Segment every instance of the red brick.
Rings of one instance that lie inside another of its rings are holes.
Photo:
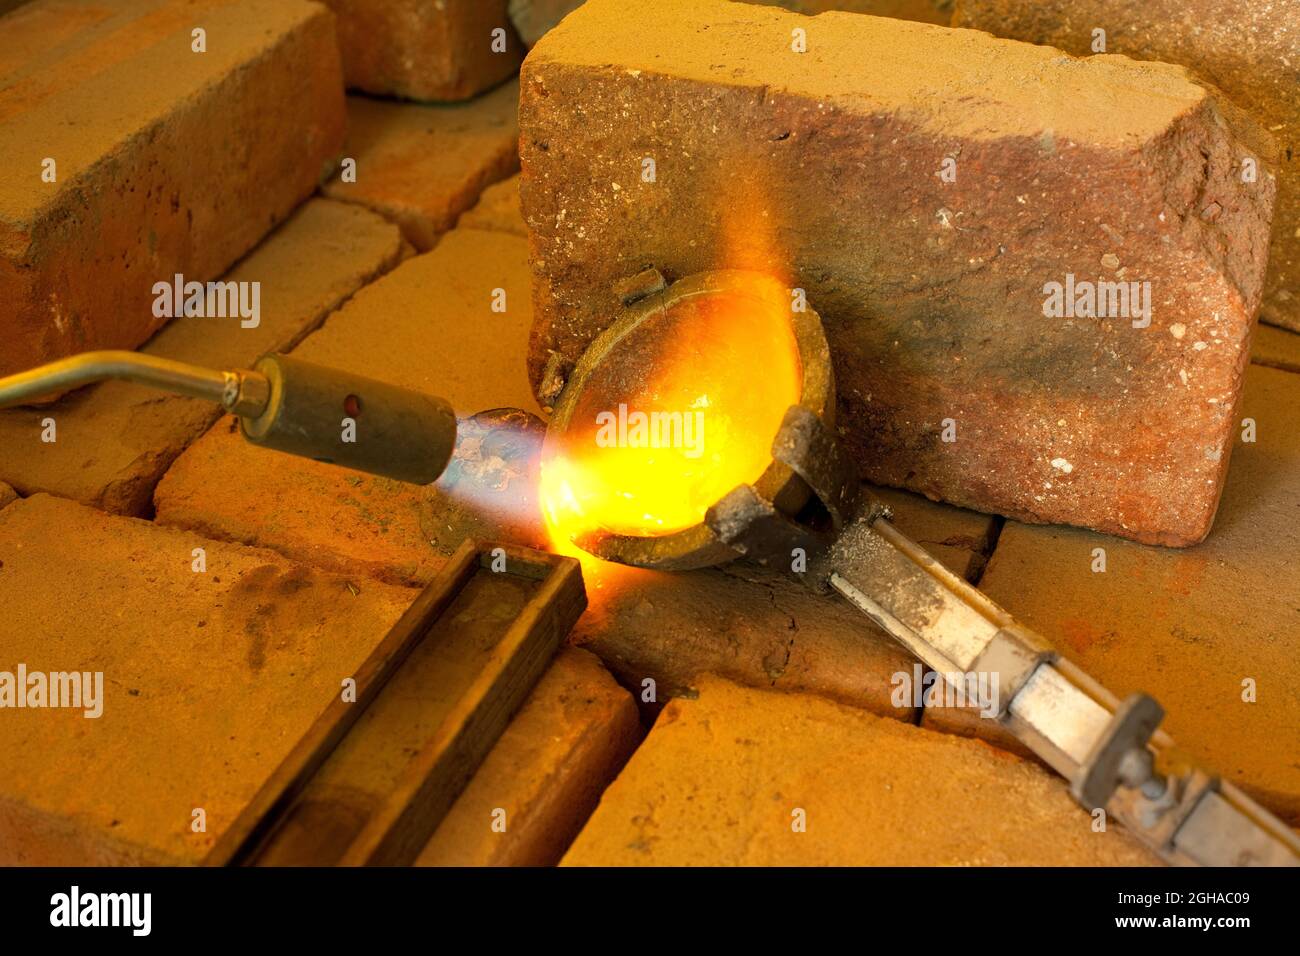
[[[356,182],[345,182],[336,173],[324,187],[331,198],[360,203],[398,222],[408,240],[421,252],[430,249],[463,211],[473,205],[484,188],[518,170],[517,139],[518,84],[511,82],[466,104],[436,106],[394,103],[360,97],[348,99],[349,131],[345,154],[356,161]]]
[[[154,283],[180,273],[190,280],[207,281],[223,273],[313,190],[342,141],[344,116],[339,62],[329,15],[317,5],[294,0],[147,0],[113,7],[87,0],[39,0],[7,16],[0,34],[0,150],[8,169],[0,190],[0,335],[8,344],[0,360],[0,376],[80,350],[137,346],[166,321],[153,315]],[[207,53],[191,52],[191,29],[201,26],[207,30]],[[56,161],[57,183],[42,182],[43,160]]]
[[[219,405],[125,382],[110,382],[81,389],[46,407],[0,409],[0,476],[26,494],[45,491],[118,513],[146,516],[152,509],[153,488],[178,455],[222,414]],[[140,348],[146,354],[218,368],[250,367],[262,353],[289,349],[359,287],[396,264],[402,250],[398,228],[358,206],[319,199],[309,201],[224,277],[223,281],[261,283],[259,323],[244,329],[240,318],[178,317]],[[44,419],[55,419],[57,441],[42,442]]]
[[[600,794],[631,755],[642,735],[637,709],[629,692],[617,685],[593,654],[571,649],[561,652],[479,768],[415,862],[425,866],[554,866],[597,804]],[[505,810],[505,832],[493,829],[495,811]]]
[[[1300,577],[1300,432],[1300,375],[1252,364],[1248,370],[1243,417],[1255,420],[1256,442],[1238,444],[1225,492],[1219,525],[1202,546],[1183,552],[1149,548],[1081,531],[1006,523],[980,585],[987,593],[1120,697],[1139,690],[1152,694],[1168,712],[1164,725],[1180,748],[1293,823],[1300,823],[1300,763],[1296,763],[1296,729],[1300,724],[1300,609],[1294,584]],[[927,708],[925,724],[947,730],[954,712]],[[1256,683],[1256,702],[1243,700],[1243,680]],[[1105,572],[1092,571],[1098,548],[1105,550]]]
[[[370,93],[393,95],[409,99],[441,101],[465,99],[493,86],[515,72],[523,55],[522,45],[507,17],[505,0],[323,0],[337,15],[337,28],[347,86]],[[505,29],[505,52],[492,51],[494,29]]]
[[[20,662],[31,671],[103,672],[102,715],[93,719],[71,709],[0,709],[0,865],[108,865],[128,863],[197,863],[241,811],[416,594],[361,577],[324,574],[264,550],[225,544],[135,519],[117,517],[48,495],[37,495],[0,510],[0,669],[13,673]],[[191,830],[193,809],[206,810],[206,833]],[[206,572],[193,572],[193,548],[206,550]]]
[[[1183,545],[1202,539],[1212,522],[1226,466],[1242,365],[1262,289],[1273,182],[1241,183],[1235,169],[1249,142],[1267,143],[1255,123],[1179,67],[1110,58],[1077,61],[1052,50],[924,24],[832,13],[809,19],[758,6],[666,0],[629,17],[616,0],[590,0],[537,43],[522,71],[521,94],[522,199],[534,251],[536,318],[529,370],[536,385],[552,351],[571,361],[618,310],[614,282],[653,264],[671,278],[725,265],[787,274],[824,318],[836,360],[844,437],[867,479],[961,505],[1034,521],[1075,523],[1150,542]],[[1136,330],[1128,318],[1046,318],[1044,286],[1067,278],[1151,282],[1152,324]],[[790,52],[795,28],[808,30],[808,53]],[[937,176],[948,156],[959,157],[955,183]],[[642,180],[643,157],[656,159],[655,182]],[[945,418],[956,422],[956,442],[942,441]]]
[[[664,710],[644,743],[605,794],[593,816],[564,858],[564,865],[624,866],[1023,865],[1157,865],[1159,861],[1119,829],[1093,833],[1091,817],[1070,798],[1064,781],[1035,765],[980,743],[873,716],[814,697],[744,689],[716,679],[701,683],[698,699],[675,701]],[[795,811],[803,810],[805,830],[795,831]]]
[[[1293,2],[1233,3],[1222,0],[1153,0],[1137,3],[1127,0],[958,0],[953,25],[988,30],[1000,36],[1053,45],[1083,57],[1093,52],[1093,29],[1106,30],[1106,52],[1147,60],[1158,60],[1190,66],[1255,116],[1277,136],[1287,161],[1279,166],[1280,180],[1271,254],[1261,314],[1262,319],[1300,332],[1300,64],[1295,59],[1300,46],[1300,6]]]

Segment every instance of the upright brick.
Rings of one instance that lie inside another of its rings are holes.
[[[154,486],[179,454],[214,423],[222,412],[216,404],[126,382],[107,382],[77,391],[46,407],[0,409],[0,476],[26,494],[45,491],[118,513],[144,515],[151,511]],[[260,307],[255,326],[252,319],[187,316],[174,319],[139,350],[145,354],[217,368],[250,367],[261,354],[289,349],[354,291],[398,262],[402,244],[398,228],[361,207],[322,199],[310,200],[225,276],[222,281],[258,283]],[[46,419],[54,419],[56,441],[44,441]]]
[[[1300,722],[1300,605],[1295,584],[1300,578],[1300,437],[1294,425],[1300,418],[1300,375],[1252,364],[1247,371],[1245,400],[1234,438],[1239,442],[1225,492],[1219,527],[1202,546],[1186,552],[1151,549],[1073,529],[1031,527],[1008,521],[980,584],[986,592],[1119,696],[1143,690],[1161,702],[1167,713],[1164,725],[1180,748],[1294,823],[1300,823],[1300,765],[1297,761],[1296,730]],[[927,710],[924,721],[942,730],[955,723],[983,735],[989,724],[951,711]]]
[[[515,72],[522,57],[522,45],[506,14],[506,0],[323,0],[336,13],[338,36],[348,86],[371,93],[397,96],[409,99],[441,101],[466,99],[498,83]]]
[[[398,221],[410,243],[423,252],[431,248],[462,212],[474,204],[485,187],[518,170],[517,83],[511,82],[468,103],[438,106],[396,103],[360,97],[348,98],[349,128],[346,153],[356,164],[355,182],[344,179],[341,171],[330,179],[324,190],[331,198],[360,203]]]
[[[614,778],[641,739],[641,724],[630,692],[617,685],[595,656],[580,650],[562,650],[475,773],[416,860],[418,866],[550,866],[558,862],[595,807],[603,790]]]
[[[329,701],[414,598],[415,592],[359,577],[324,574],[268,551],[226,544],[134,519],[117,517],[62,499],[39,494],[0,510],[0,670],[102,672],[101,716],[86,718],[83,708],[0,709],[0,864],[101,865],[132,863],[196,864],[239,814]],[[194,829],[195,809],[204,811],[206,832]],[[204,549],[205,571],[195,572],[196,548]]]
[[[750,690],[715,679],[701,683],[698,699],[674,701],[663,711],[648,737],[613,784],[563,860],[565,865],[620,866],[1029,865],[1152,865],[1160,862],[1118,828],[1094,833],[1091,817],[1071,799],[1064,781],[1035,765],[980,743],[873,716],[814,697]]]
[[[1294,2],[1238,3],[1231,0],[1013,0],[958,0],[953,25],[988,30],[996,35],[1056,46],[1083,57],[1096,51],[1097,30],[1104,31],[1105,52],[1141,59],[1159,60],[1191,67],[1252,113],[1275,135],[1282,148],[1277,209],[1261,318],[1300,332],[1300,55],[1300,5]]]
[[[1241,156],[1268,154],[1266,137],[1251,120],[1179,67],[1106,56],[1080,61],[1049,49],[903,21],[828,12],[810,19],[759,6],[666,0],[630,16],[617,0],[590,0],[537,43],[521,78],[522,200],[534,250],[536,318],[529,368],[535,384],[553,351],[571,362],[619,309],[613,283],[653,263],[671,278],[727,265],[768,270],[803,288],[824,319],[835,357],[845,441],[868,480],[1031,521],[1081,524],[1148,542],[1183,545],[1202,539],[1212,522],[1227,462],[1249,335],[1260,301],[1273,196],[1268,164],[1255,184],[1240,181]],[[1080,283],[1133,283],[1150,316],[1108,300],[1104,317],[1047,317],[1052,290]],[[807,53],[792,51],[794,30],[806,31]]]
[[[39,0],[8,15],[0,32],[0,152],[7,168],[0,189],[0,335],[7,344],[0,358],[1,375],[85,349],[135,347],[166,321],[153,313],[153,284],[177,274],[203,282],[222,274],[313,190],[342,143],[344,116],[339,61],[329,12],[300,0],[146,0],[108,6],[89,0]],[[193,30],[206,30],[206,53],[193,52]]]

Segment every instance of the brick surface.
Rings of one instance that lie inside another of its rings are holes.
[[[342,142],[344,115],[339,62],[329,14],[314,3],[270,0],[151,0],[108,6],[88,0],[39,0],[8,15],[0,35],[0,150],[9,171],[0,185],[0,335],[8,343],[0,359],[0,375],[84,349],[138,346],[166,320],[153,314],[153,284],[179,273],[202,282],[218,277],[311,192]],[[207,53],[191,53],[191,30],[200,25],[207,30]],[[55,160],[56,183],[42,182],[45,158]]]
[[[477,203],[463,214],[457,222],[458,226],[508,233],[526,238],[527,228],[523,220],[519,200],[519,176],[515,175],[490,186],[483,191]]]
[[[537,324],[529,359],[534,384],[553,350],[571,361],[617,310],[613,283],[654,263],[671,278],[723,265],[788,272],[825,319],[835,357],[846,440],[868,480],[1024,520],[1076,523],[1151,542],[1183,545],[1199,540],[1211,526],[1224,471],[1245,349],[1261,293],[1274,182],[1241,183],[1235,168],[1248,142],[1265,137],[1252,121],[1179,67],[1108,57],[1077,61],[1047,49],[917,23],[833,13],[809,19],[758,6],[667,0],[630,17],[616,0],[590,0],[535,46],[521,73],[522,200],[535,254]],[[1046,318],[1045,288],[1070,276],[1086,282],[1149,282],[1151,326],[1134,329],[1130,318]],[[808,53],[790,52],[791,30],[809,30]],[[955,183],[937,176],[945,157],[958,157]],[[642,179],[646,156],[656,161],[654,183]],[[945,418],[955,422],[955,442],[942,441]]]
[[[747,2],[780,7],[805,15],[814,15],[832,10],[913,20],[947,25],[952,15],[952,0],[742,0]],[[581,5],[582,0],[509,0],[509,16],[527,46],[533,46],[545,32],[555,27],[563,17]]]
[[[1279,328],[1261,324],[1257,327],[1252,348],[1252,360],[1260,364],[1300,372],[1300,334]]]
[[[1036,765],[972,741],[873,716],[809,696],[772,694],[711,680],[701,686],[698,700],[672,702],[622,773],[605,793],[597,810],[563,860],[566,865],[1146,865],[1159,862],[1119,830],[1094,834],[1090,818],[1070,798],[1065,784]],[[805,811],[806,831],[794,832],[795,808]]]
[[[0,509],[18,500],[18,496],[12,487],[0,481]]]
[[[158,480],[182,450],[216,421],[222,410],[215,404],[125,382],[109,382],[82,389],[49,406],[0,410],[0,476],[26,494],[46,491],[119,513],[145,515],[152,510],[152,494]],[[179,317],[168,324],[140,349],[146,354],[218,368],[250,367],[261,354],[289,348],[359,287],[395,264],[402,250],[398,228],[359,206],[318,199],[310,201],[225,276],[222,281],[261,283],[259,320],[255,327],[242,327],[240,318]],[[44,419],[55,419],[57,441],[42,442]]]
[[[1165,728],[1181,748],[1294,823],[1300,820],[1300,774],[1295,731],[1300,721],[1300,609],[1294,584],[1300,577],[1300,438],[1294,424],[1300,417],[1300,374],[1251,365],[1242,415],[1256,420],[1257,442],[1238,446],[1225,491],[1221,519],[1207,542],[1185,553],[1154,549],[1071,529],[1027,527],[1010,521],[1003,530],[980,586],[991,596],[1121,697],[1138,690],[1152,694],[1166,708]],[[932,726],[945,727],[951,712],[927,710],[925,720]],[[1106,572],[1092,572],[1095,548],[1105,549]],[[1243,701],[1243,680],[1256,681],[1256,703]]]
[[[356,182],[344,182],[336,173],[325,186],[326,194],[337,199],[361,203],[398,222],[408,240],[420,251],[431,249],[442,233],[453,227],[459,214],[474,204],[483,188],[517,171],[517,83],[511,82],[466,104],[438,106],[394,103],[358,97],[348,99],[349,133],[345,154],[356,160]]]
[[[193,863],[200,860],[416,593],[358,577],[333,576],[289,562],[272,552],[225,544],[39,494],[0,511],[0,667],[12,673],[23,662],[30,671],[101,671],[104,690],[102,716],[90,720],[73,709],[0,709],[0,862],[7,864],[94,865],[129,863]],[[191,832],[192,809],[206,810],[207,833]],[[206,548],[206,573],[192,572],[192,549]]]
[[[1278,138],[1284,154],[1267,283],[1261,314],[1264,319],[1300,332],[1300,64],[1295,55],[1300,48],[1300,6],[1290,2],[1240,4],[1213,0],[1154,0],[1137,4],[1127,0],[958,0],[954,25],[988,30],[998,35],[1056,46],[1083,57],[1092,52],[1093,29],[1106,30],[1106,51],[1139,59],[1164,61],[1190,66],[1227,93],[1236,103],[1251,110]]]
[[[557,863],[596,805],[600,795],[641,740],[638,712],[629,692],[617,685],[595,656],[571,648],[561,652],[486,758],[418,858],[417,866],[548,866]],[[505,810],[505,832],[493,830],[494,812]]]
[[[466,536],[491,536],[506,520],[485,520],[487,502],[452,500],[433,486],[423,488],[268,451],[248,443],[237,433],[235,419],[226,417],[182,455],[158,487],[155,497],[158,520],[245,542],[256,542],[322,566],[378,575],[399,582],[426,582]],[[358,293],[292,353],[310,361],[446,397],[462,416],[497,407],[537,408],[527,384],[523,359],[531,316],[526,242],[518,237],[467,229],[453,231],[432,252],[414,257]],[[492,312],[493,289],[505,290],[506,312]]]
[[[523,50],[506,14],[506,0],[442,0],[433,4],[427,0],[323,0],[337,15],[337,31],[348,86],[371,93],[393,95],[410,99],[441,101],[466,99],[501,82],[517,70]],[[493,52],[493,30],[504,29],[505,51]]]

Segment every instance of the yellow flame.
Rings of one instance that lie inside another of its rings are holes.
[[[738,485],[756,481],[771,460],[771,444],[787,408],[799,400],[801,376],[787,290],[776,281],[755,283],[754,296],[709,295],[688,299],[628,335],[588,380],[565,434],[552,440],[542,464],[541,499],[547,528],[556,547],[573,554],[572,539],[594,531],[644,536],[669,534],[701,522],[706,510]]]

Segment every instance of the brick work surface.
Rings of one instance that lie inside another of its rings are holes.
[[[340,686],[405,609],[415,592],[359,577],[329,575],[288,561],[269,551],[220,543],[134,519],[116,517],[52,496],[38,495],[0,510],[0,656],[7,671],[23,662],[30,672],[85,671],[103,673],[102,715],[92,719],[75,709],[6,709],[0,753],[0,864],[197,863],[238,814]],[[207,832],[192,832],[192,810],[205,809]],[[192,571],[195,547],[206,548],[206,572]]]
[[[513,81],[466,104],[435,106],[397,103],[358,97],[348,99],[349,132],[345,155],[356,160],[356,182],[344,182],[336,172],[324,189],[332,198],[361,203],[398,222],[409,241],[420,251],[431,249],[441,234],[452,227],[460,213],[474,204],[483,188],[518,170],[516,146],[518,86]]]
[[[596,657],[581,650],[563,650],[477,771],[417,860],[419,866],[543,866],[557,863],[594,808],[602,792],[640,742],[642,732],[632,695],[615,683]],[[493,827],[498,811],[504,811],[503,830]]]
[[[151,512],[154,486],[176,457],[221,415],[219,405],[125,382],[110,382],[82,389],[47,407],[0,409],[0,476],[26,494],[42,490],[118,513],[141,515]],[[262,353],[288,349],[358,288],[396,263],[402,249],[399,229],[358,206],[318,199],[309,202],[224,277],[222,281],[261,283],[258,323],[245,328],[243,318],[180,317],[168,324],[140,350],[145,354],[220,368],[249,367]],[[56,442],[42,441],[46,418],[54,418]]]
[[[1037,0],[958,0],[954,25],[987,30],[998,35],[1055,46],[1082,57],[1092,52],[1094,29],[1106,30],[1106,52],[1144,60],[1159,60],[1191,66],[1240,105],[1251,110],[1278,139],[1283,158],[1271,256],[1262,313],[1264,319],[1300,332],[1300,64],[1295,56],[1300,47],[1300,6],[1293,2],[1233,3],[1215,0]]]
[[[1185,545],[1200,540],[1210,528],[1224,472],[1247,339],[1260,300],[1274,183],[1242,183],[1235,170],[1247,144],[1265,136],[1253,121],[1177,67],[1107,58],[1078,62],[1049,49],[903,21],[830,13],[812,19],[747,4],[666,0],[630,20],[617,0],[589,0],[533,48],[521,76],[522,200],[535,255],[537,317],[529,368],[536,384],[553,350],[571,361],[618,310],[614,282],[653,264],[671,278],[724,265],[786,271],[824,318],[835,358],[845,436],[865,478],[961,505],[1035,521],[1075,523],[1154,543]],[[1053,281],[1086,311],[1083,289],[1120,281],[1138,284],[1131,309],[1103,301],[1104,318],[1045,316]],[[807,30],[808,53],[791,52],[792,30]],[[1137,323],[1146,282],[1150,326]],[[940,178],[945,157],[954,159],[955,182]]]
[[[980,743],[875,717],[810,696],[772,694],[711,680],[701,685],[698,699],[674,701],[663,711],[646,741],[605,794],[599,807],[564,859],[565,865],[1151,865],[1159,862],[1120,831],[1093,833],[1090,817],[1072,801],[1063,782],[1035,765]],[[804,832],[796,832],[797,811],[803,811]]]
[[[1293,822],[1300,823],[1300,767],[1295,760],[1295,728],[1300,726],[1300,613],[1293,584],[1300,578],[1300,437],[1300,375],[1254,365],[1248,370],[1244,416],[1255,419],[1257,441],[1237,447],[1217,530],[1202,546],[1184,553],[1148,548],[1087,532],[1006,524],[981,585],[992,596],[1119,696],[1140,690],[1152,694],[1167,710],[1164,727],[1182,749]],[[949,711],[926,710],[925,723],[941,728],[949,724]],[[1092,572],[1097,547],[1105,550],[1105,573]],[[1255,681],[1255,702],[1243,699],[1245,680]]]
[[[296,0],[146,0],[114,7],[88,0],[39,0],[7,16],[0,32],[0,152],[8,170],[0,184],[0,302],[1,376],[84,349],[136,347],[166,320],[155,315],[153,285],[181,272],[188,280],[208,281],[222,274],[313,190],[342,143],[344,116],[339,60],[330,17],[320,6]],[[191,30],[201,25],[207,32],[207,53],[192,53]]]
[[[1300,373],[1300,334],[1267,325],[1261,325],[1257,327],[1252,350],[1252,360],[1257,363]]]
[[[507,0],[323,0],[336,13],[338,37],[348,86],[367,92],[419,100],[463,100],[493,86],[517,71],[523,49],[505,13]],[[494,53],[492,31],[504,29],[505,50]]]
[[[483,191],[478,203],[464,213],[458,221],[457,226],[503,232],[527,238],[527,227],[523,220],[519,202],[519,176],[515,175],[492,185]]]

